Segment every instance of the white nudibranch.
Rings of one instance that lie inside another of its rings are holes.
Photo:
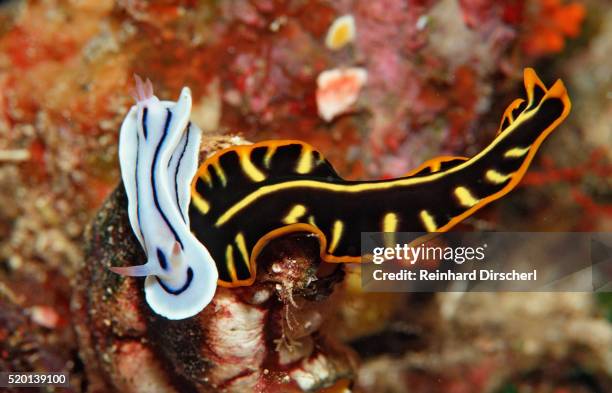
[[[218,273],[215,263],[207,249],[190,231],[188,209],[190,201],[190,185],[197,169],[201,134],[200,129],[189,121],[192,103],[190,90],[184,87],[177,102],[161,101],[153,95],[151,81],[144,83],[136,75],[135,105],[130,110],[121,127],[119,145],[119,158],[122,177],[128,200],[128,214],[131,226],[147,257],[147,262],[142,265],[127,267],[111,267],[112,272],[128,276],[145,276],[145,295],[148,305],[157,313],[169,319],[182,319],[197,315],[211,300],[217,288]]]

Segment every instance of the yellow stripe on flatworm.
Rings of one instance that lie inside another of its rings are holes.
[[[242,153],[240,156],[240,160],[241,166],[246,175],[247,175],[255,182],[259,182],[264,181],[266,177],[258,168],[254,166],[249,157],[248,154]]]
[[[204,214],[208,213],[210,209],[210,204],[196,192],[194,192],[196,191],[192,192],[192,200],[197,209]]]
[[[309,225],[310,223],[313,227],[318,228],[315,222],[315,219],[313,215],[310,215],[308,218]]]
[[[485,175],[485,179],[489,182],[495,184],[500,184],[505,182],[512,177],[512,174],[502,174],[494,170],[491,169],[487,171]]]
[[[427,210],[421,210],[419,214],[419,216],[423,225],[428,232],[434,232],[437,230],[437,226],[434,219],[429,213]]]
[[[305,214],[306,210],[305,206],[304,206],[300,204],[295,204],[286,216],[282,221],[286,224],[292,224],[297,223],[300,218]]]
[[[235,267],[235,264],[233,256],[233,249],[232,245],[227,245],[225,258],[226,256],[226,262],[228,271],[232,280],[233,281],[237,281],[237,275]]]
[[[398,219],[397,215],[391,212],[386,214],[383,218],[383,230],[384,234],[383,238],[386,247],[393,247],[395,243],[396,234],[395,233],[397,229]]]
[[[212,164],[218,176],[221,180],[223,186],[225,187],[227,184],[227,179],[224,172],[219,163],[219,162],[214,161],[213,164]]]
[[[271,160],[271,159],[274,154],[276,150],[276,146],[275,145],[273,146],[268,146],[266,153],[264,157],[264,166],[268,169],[270,168]]]
[[[244,262],[249,269],[250,270],[248,253],[247,250],[245,241],[244,236],[240,231],[236,236],[235,241],[239,251],[242,257]]]
[[[455,187],[454,193],[455,195],[458,199],[460,204],[463,206],[468,208],[473,206],[478,203],[478,199],[474,197],[471,193],[466,187],[460,186],[456,188]]]
[[[304,146],[302,149],[300,157],[298,163],[296,167],[296,172],[300,174],[305,174],[309,173],[312,169],[313,159],[312,155],[312,151]]]
[[[331,255],[336,248],[340,240],[343,230],[344,225],[342,221],[340,220],[336,220],[333,225],[332,232],[332,240],[329,247],[329,252]]]
[[[385,215],[383,219],[383,232],[396,232],[397,228],[398,220],[397,214],[390,212]]]
[[[516,147],[509,150],[504,153],[504,157],[509,158],[519,158],[523,156],[529,151],[530,147],[530,146],[524,148]]]
[[[201,172],[200,178],[204,180],[211,189],[212,187],[212,179],[210,175],[209,170],[207,167],[202,173]]]

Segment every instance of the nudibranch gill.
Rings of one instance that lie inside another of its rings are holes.
[[[327,262],[360,262],[360,232],[445,232],[484,206],[510,192],[522,178],[542,142],[568,115],[571,104],[563,83],[559,79],[548,89],[540,80],[533,69],[527,68],[524,73],[525,99],[515,99],[504,112],[497,135],[489,145],[473,157],[444,156],[431,159],[401,178],[373,181],[350,181],[341,178],[322,154],[306,143],[290,140],[261,142],[252,145],[234,146],[216,153],[203,162],[192,180],[188,170],[173,177],[159,170],[165,164],[151,165],[155,143],[164,143],[163,150],[168,152],[171,167],[181,145],[154,138],[151,145],[139,140],[147,128],[163,132],[169,120],[164,114],[172,104],[161,104],[153,96],[138,102],[137,109],[132,109],[122,128],[120,155],[122,171],[129,197],[131,226],[147,252],[150,261],[141,267],[114,270],[128,275],[156,275],[146,279],[147,300],[152,309],[169,318],[182,318],[193,315],[206,305],[215,287],[210,280],[218,275],[218,285],[229,287],[251,285],[256,277],[258,255],[272,239],[294,232],[312,233],[319,238],[321,259]],[[190,254],[182,255],[176,278],[156,262],[155,251],[161,248],[165,252],[178,237],[167,228],[174,228],[189,241]],[[183,189],[182,184],[191,180],[191,205],[186,191],[183,197],[170,198],[173,187]],[[190,166],[195,161],[199,140],[186,141]],[[180,112],[188,125],[185,92],[171,111]],[[166,193],[166,204],[159,208],[149,196],[156,191]],[[187,285],[183,292],[168,290],[177,287],[164,284],[171,275],[173,285]],[[145,241],[147,224],[155,228],[156,235]],[[156,116],[142,116],[153,104],[147,100],[154,100]],[[184,270],[190,266],[193,270],[193,279],[189,281]],[[166,179],[169,183],[153,180],[155,176]],[[177,131],[179,120],[169,128]],[[163,216],[166,209],[175,213]],[[187,235],[190,229],[197,239]],[[155,297],[149,287],[155,285]],[[198,241],[206,247],[191,244]],[[201,298],[193,299],[200,292]]]
[[[146,85],[137,77],[135,96],[137,103],[130,110],[121,127],[119,145],[119,156],[122,178],[128,199],[128,214],[131,226],[147,257],[147,263],[138,266],[110,268],[117,273],[130,276],[145,276],[145,295],[147,302],[155,312],[170,319],[183,319],[196,314],[208,304],[216,291],[218,276],[216,265],[207,249],[190,231],[190,218],[188,212],[190,197],[190,183],[197,169],[201,132],[189,119],[191,112],[192,99],[188,88],[184,88],[177,102],[160,101],[153,93],[151,82],[147,80]]]

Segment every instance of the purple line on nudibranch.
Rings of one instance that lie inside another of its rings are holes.
[[[156,167],[159,157],[160,150],[164,144],[167,136],[169,127],[172,120],[172,112],[166,108],[166,118],[164,124],[163,133],[161,139],[157,145],[155,151],[151,165],[150,180],[151,178],[151,188],[153,192],[153,197],[155,205],[159,213],[166,224],[174,236],[179,245],[183,248],[183,243],[173,226],[168,219],[164,211],[160,205],[157,191],[158,187],[155,183]]]
[[[187,223],[186,216],[186,212],[183,211],[180,205],[179,199],[178,184],[178,177],[180,165],[183,158],[185,154],[186,149],[189,142],[189,137],[191,130],[191,122],[189,122],[187,126],[185,141],[182,148],[174,174],[175,192],[175,196],[176,202],[184,222]]]
[[[173,295],[179,295],[188,289],[192,282],[193,278],[193,272],[192,268],[189,267],[187,271],[187,277],[183,286],[177,289],[172,289],[166,286],[166,284],[158,277],[156,277],[158,283],[162,286],[165,291]]]

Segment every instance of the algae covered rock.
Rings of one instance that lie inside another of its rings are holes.
[[[354,361],[351,352],[324,331],[326,315],[335,307],[332,294],[334,284],[343,278],[342,266],[320,269],[317,239],[307,234],[298,234],[272,242],[260,257],[260,268],[255,285],[238,288],[218,288],[212,303],[196,316],[181,320],[169,320],[154,313],[144,300],[143,279],[122,277],[109,271],[109,267],[141,264],[146,258],[129,225],[126,192],[120,183],[98,212],[87,233],[85,262],[75,283],[76,294],[73,306],[82,355],[93,391],[150,392],[220,391],[235,392],[258,391],[314,391],[339,383],[344,386],[354,373]]]

